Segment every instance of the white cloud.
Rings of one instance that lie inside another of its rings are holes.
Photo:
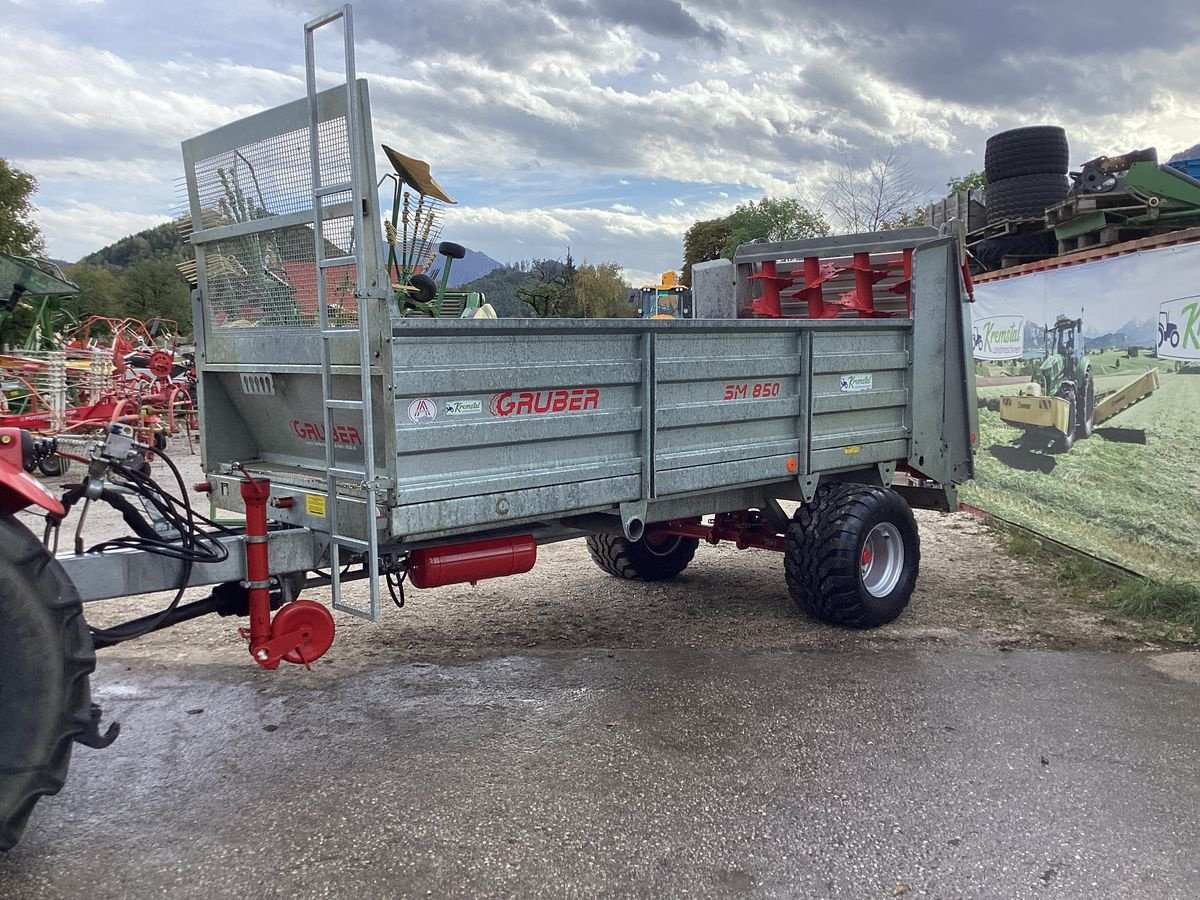
[[[429,160],[442,183],[464,203],[447,214],[447,236],[494,255],[562,255],[569,243],[577,256],[616,261],[643,275],[678,266],[683,232],[693,221],[725,213],[738,201],[769,195],[819,197],[843,158],[861,162],[882,147],[903,143],[920,185],[935,191],[950,177],[981,166],[984,139],[993,131],[1037,121],[1059,122],[1069,130],[1073,162],[1156,143],[1165,154],[1196,142],[1200,112],[1187,93],[1199,47],[1192,20],[1176,20],[1172,29],[1130,32],[1083,57],[1071,46],[1094,46],[1115,6],[1104,0],[1077,26],[1092,28],[1090,44],[997,21],[984,36],[917,5],[903,9],[874,0],[848,0],[843,16],[817,4],[762,0],[751,18],[722,0],[693,0],[683,5],[550,3],[537,0],[461,0],[456,28],[382,0],[361,0],[356,7],[360,72],[371,79],[376,138]],[[38,219],[58,256],[90,250],[164,217],[174,204],[180,140],[303,93],[299,26],[312,11],[307,0],[217,0],[206,17],[146,0],[127,0],[162,14],[105,31],[90,0],[22,5],[0,25],[0,41],[22,52],[0,56],[0,148],[41,181]],[[904,41],[878,41],[876,23],[915,20]],[[175,43],[147,37],[174,29],[188,38]],[[1105,84],[1105,102],[1097,104],[1095,84]],[[945,50],[931,66],[930,43]],[[1041,22],[1053,11],[1029,11]],[[803,6],[805,28],[794,27]]]
[[[88,253],[119,239],[170,220],[168,216],[110,209],[86,202],[72,204],[64,208],[43,207],[38,210],[36,220],[46,239],[48,256],[73,261]]]

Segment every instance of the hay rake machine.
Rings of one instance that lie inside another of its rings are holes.
[[[176,344],[177,326],[174,322],[92,317],[63,333],[51,328],[39,348],[0,352],[0,428],[23,428],[40,437],[50,439],[49,452],[39,457],[35,467],[45,475],[65,475],[72,460],[87,462],[81,454],[83,445],[113,424],[128,425],[146,444],[162,448],[168,437],[183,434],[191,450],[198,425],[195,403],[195,356],[180,352]]]

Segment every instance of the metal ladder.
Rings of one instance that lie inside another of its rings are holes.
[[[330,538],[330,572],[333,608],[375,621],[380,617],[379,564],[379,536],[376,516],[379,486],[374,455],[375,440],[372,404],[371,362],[367,268],[364,249],[367,236],[361,211],[364,207],[362,154],[351,5],[347,5],[305,24],[306,83],[310,117],[309,128],[318,311],[322,339],[320,343],[327,498],[326,505]],[[346,82],[346,122],[350,163],[350,180],[322,184],[314,32],[341,19],[343,23]],[[355,264],[360,378],[360,399],[338,399],[334,398],[330,343],[346,334],[348,329],[330,327],[326,277],[328,269]],[[350,193],[353,227],[353,254],[327,258],[324,236],[325,212],[323,208],[325,198]],[[352,480],[365,489],[366,541],[342,533],[339,525],[337,480]],[[369,589],[369,609],[341,601],[341,568],[342,550],[365,555]],[[335,445],[335,412],[360,414],[362,427],[363,465],[339,463]]]

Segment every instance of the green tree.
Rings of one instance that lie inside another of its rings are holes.
[[[591,265],[585,262],[577,271],[574,282],[575,310],[578,316],[590,318],[610,318],[628,316],[632,314],[628,299],[630,287],[622,278],[620,266],[613,262]]]
[[[183,331],[190,331],[191,321],[190,299],[187,284],[173,263],[168,260],[141,260],[127,270],[121,279],[124,315],[140,319],[144,321],[159,317],[177,322]]]
[[[697,263],[721,258],[730,237],[730,224],[727,218],[697,221],[686,232],[684,238],[684,254],[682,272],[682,284],[691,286],[691,267]]]
[[[568,296],[565,284],[565,265],[557,260],[536,260],[531,263],[530,270],[525,283],[516,288],[516,293],[534,312],[538,317],[556,317],[563,316],[574,301],[574,297]]]
[[[927,208],[923,207],[916,207],[911,210],[902,211],[894,218],[880,222],[880,230],[887,231],[926,225]]]
[[[830,233],[830,225],[821,213],[809,209],[796,198],[763,198],[759,201],[740,204],[727,219],[730,231],[722,255],[731,259],[737,246],[748,241],[761,238],[770,241],[781,241],[824,236]]]
[[[20,256],[41,255],[44,251],[44,240],[38,228],[31,218],[34,208],[29,200],[37,189],[37,181],[33,176],[11,166],[6,159],[0,157],[0,251]]]
[[[80,288],[80,293],[64,302],[63,306],[76,318],[82,319],[92,315],[118,317],[124,315],[121,278],[109,268],[83,263],[67,266],[63,273]]]
[[[951,194],[985,188],[986,186],[986,178],[985,173],[972,170],[964,176],[949,179],[946,186]]]
[[[562,289],[563,306],[558,315],[578,315],[572,308],[576,301],[576,281],[578,270],[575,265],[569,246],[560,277]]]

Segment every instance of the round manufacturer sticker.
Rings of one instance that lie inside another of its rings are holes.
[[[413,423],[418,423],[425,419],[432,420],[437,419],[438,409],[437,405],[432,399],[424,398],[419,398],[411,402],[408,409],[408,417]]]

